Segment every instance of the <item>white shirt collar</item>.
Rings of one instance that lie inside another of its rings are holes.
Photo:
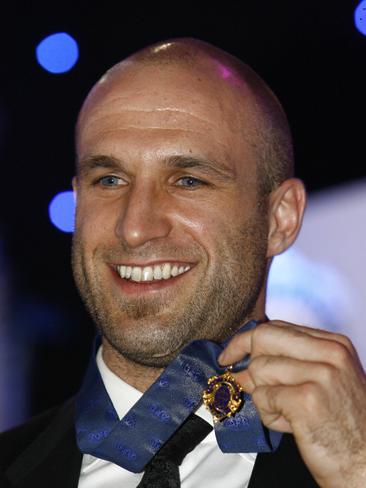
[[[124,381],[113,372],[108,367],[104,361],[102,354],[102,346],[100,346],[96,356],[96,363],[105,387],[119,418],[121,420],[137,401],[141,398],[142,394],[141,392]]]

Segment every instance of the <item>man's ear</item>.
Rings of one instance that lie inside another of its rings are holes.
[[[267,254],[267,258],[280,254],[293,244],[300,230],[306,203],[306,193],[304,185],[302,181],[296,178],[292,178],[284,181],[280,186],[273,190],[269,198],[269,204],[268,208],[269,212],[269,228]]]
[[[72,179],[72,185],[74,197],[74,201],[76,202],[77,201],[78,185],[78,181],[76,176],[75,175]]]

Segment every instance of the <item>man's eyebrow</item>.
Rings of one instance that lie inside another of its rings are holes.
[[[182,156],[174,156],[166,159],[165,164],[168,168],[181,169],[190,169],[192,168],[197,169],[207,174],[213,174],[223,179],[228,180],[232,180],[236,178],[236,174],[234,170],[219,162],[213,161],[208,160],[195,157],[186,156]]]
[[[120,170],[122,165],[118,160],[110,156],[100,155],[88,157],[77,162],[77,171],[78,175],[85,175],[92,171],[96,169],[102,168],[107,169],[113,171]]]
[[[180,169],[184,170],[191,169],[196,169],[207,175],[213,175],[227,181],[236,179],[236,174],[234,170],[219,162],[199,158],[191,156],[177,155],[164,159],[164,167],[171,169]],[[84,176],[96,169],[107,169],[111,171],[117,171],[123,169],[123,166],[122,162],[110,156],[102,155],[97,155],[88,157],[77,162],[77,174],[80,176]]]

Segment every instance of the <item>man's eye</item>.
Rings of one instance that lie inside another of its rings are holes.
[[[199,186],[204,185],[204,182],[201,180],[197,178],[189,176],[185,176],[187,177],[183,177],[178,180],[178,185],[181,186],[189,188],[194,188]]]
[[[99,179],[98,182],[101,186],[110,187],[114,187],[123,184],[122,179],[113,175],[108,175]]]

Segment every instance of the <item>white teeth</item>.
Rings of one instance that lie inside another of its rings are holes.
[[[154,280],[160,280],[162,277],[162,271],[161,266],[155,265],[154,268],[154,272],[153,276]]]
[[[136,282],[149,282],[155,280],[168,279],[177,276],[186,272],[192,268],[188,265],[180,266],[166,262],[159,265],[141,267],[137,266],[132,267],[124,265],[118,265],[117,270],[121,278],[126,279],[130,279]]]
[[[145,267],[143,268],[142,277],[142,281],[151,281],[153,278],[153,269],[150,267]]]
[[[137,281],[137,282],[141,281],[142,271],[143,270],[139,267],[133,267],[132,270],[131,278],[133,281]]]
[[[163,279],[169,279],[171,276],[171,265],[169,263],[165,263],[163,266],[162,271],[162,275]]]

